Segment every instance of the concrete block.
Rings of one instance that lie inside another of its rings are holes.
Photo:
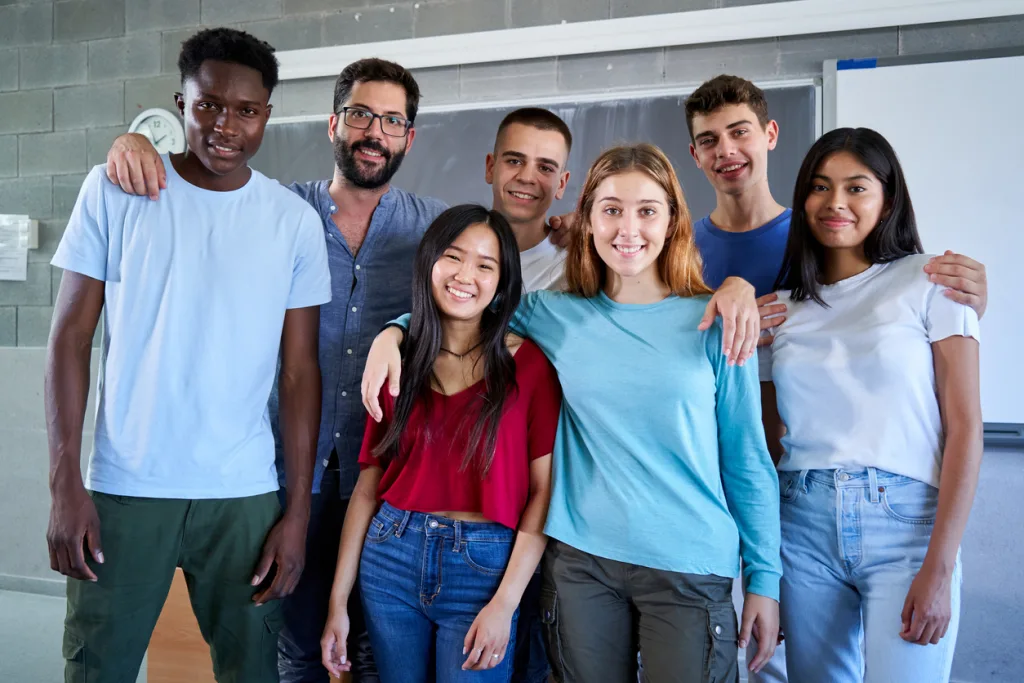
[[[322,114],[325,118],[331,113],[333,102],[334,76],[321,78],[286,81],[280,84],[273,95],[272,100],[274,107],[271,121],[274,117]]]
[[[414,34],[414,10],[412,5],[374,7],[345,11],[329,15],[324,20],[324,28],[323,39],[324,45],[340,45],[412,38]],[[339,73],[346,65],[338,65]]]
[[[170,3],[166,0],[127,0],[126,5],[126,30],[130,32],[157,30],[199,25],[200,21],[200,0],[174,0]]]
[[[659,84],[663,81],[664,59],[664,50],[659,49],[655,51],[636,51],[613,53],[601,55],[584,55],[558,58],[558,87],[561,92],[596,91],[632,88]]]
[[[16,49],[0,50],[0,92],[19,90],[19,51]]]
[[[54,38],[56,42],[74,42],[120,36],[125,34],[125,7],[128,0],[62,0],[54,3],[53,12]]]
[[[4,7],[0,7],[0,45],[7,47],[15,47],[50,43],[53,38],[53,6],[47,3],[26,5],[16,5]]]
[[[182,43],[198,31],[196,29],[188,29],[162,32],[161,37],[161,69],[163,73],[179,74],[177,63],[181,50]]]
[[[202,6],[201,23],[208,26],[217,26],[261,19],[268,19],[282,16],[282,0],[247,0],[243,3],[236,0],[202,0]]]
[[[51,131],[53,123],[53,90],[29,90],[0,94],[0,134],[9,133],[23,133]]]
[[[665,62],[666,83],[696,85],[721,74],[735,74],[754,81],[778,77],[780,56],[777,39],[770,38],[745,41],[737,41],[700,46],[691,46],[666,49]]]
[[[824,34],[795,37],[781,37],[778,41],[780,55],[779,74],[786,77],[807,76],[818,77],[822,75],[823,61],[830,59],[846,59],[896,56],[898,49],[898,29],[894,27],[885,29]]]
[[[1024,30],[1024,15],[963,22],[942,23],[917,26],[900,27],[900,55],[910,55],[1011,47],[1019,47]]]
[[[93,41],[89,43],[89,81],[114,80],[156,75],[161,71],[161,45],[158,33],[143,33],[117,38]]]
[[[17,340],[17,311],[16,307],[10,306],[0,307],[0,347],[11,347],[16,346]]]
[[[18,174],[18,143],[17,136],[13,135],[0,136],[0,178],[16,177]]]
[[[424,69],[414,69],[412,73],[420,88],[421,94],[420,107],[452,103],[459,101],[459,94],[460,84],[459,79],[460,67],[455,66]]]
[[[649,15],[716,8],[718,4],[716,0],[611,0],[611,14],[613,18],[642,16]]]
[[[419,37],[465,33],[502,29],[507,27],[506,18],[506,0],[420,0],[414,9],[414,36]]]
[[[46,347],[54,309],[50,306],[18,306],[18,347]]]
[[[48,217],[52,215],[52,183],[50,177],[36,177],[32,178],[19,178],[4,180],[0,180],[0,213],[15,214],[26,214],[34,218]]]
[[[27,281],[6,281],[0,280],[0,305],[32,306],[36,305],[43,306],[49,305],[51,298],[51,288],[52,284],[49,265],[45,263],[29,263],[27,267]]]
[[[611,16],[611,0],[566,0],[556,3],[545,0],[510,0],[510,9],[511,27],[515,28],[606,19]]]
[[[63,130],[115,125],[124,123],[124,85],[120,82],[56,89],[54,93],[54,129]]]
[[[80,44],[60,44],[44,46],[26,47],[21,49],[21,65],[20,86],[26,89],[84,84],[87,80],[87,45]]]
[[[84,173],[79,174],[57,175],[53,176],[53,217],[57,219],[66,219],[70,217],[74,208],[78,195],[86,177]],[[43,241],[41,233],[40,240],[40,248],[42,249]]]
[[[53,256],[65,231],[68,221],[62,219],[40,220],[39,227],[39,248],[28,251],[28,262],[33,263],[49,263]],[[84,176],[77,176],[83,179]]]
[[[160,107],[176,114],[177,110],[174,100],[174,94],[181,90],[180,77],[175,75],[165,75],[160,77],[129,81],[125,82],[124,114],[125,130],[139,113],[149,108]]]
[[[321,16],[299,16],[242,24],[238,27],[267,42],[278,51],[312,48],[321,46],[324,21]]]
[[[366,7],[370,5],[371,0],[284,0],[283,7],[283,15],[288,16],[298,14],[318,12],[331,12],[343,9],[361,7]]]
[[[94,166],[106,163],[107,154],[115,139],[128,130],[126,124],[103,128],[90,128],[87,132],[86,146],[87,150],[87,168],[91,170]]]
[[[23,135],[19,137],[19,175],[23,177],[35,175],[50,175],[85,172],[86,161],[85,130]]]
[[[482,101],[557,94],[558,86],[558,71],[556,58],[548,58],[496,64],[463,65],[460,70],[461,87],[460,92],[460,99],[464,101]]]

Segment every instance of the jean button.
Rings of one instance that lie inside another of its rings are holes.
[[[846,473],[842,473],[839,477],[840,481],[847,481],[850,479],[850,475]]]
[[[429,527],[433,529],[439,528],[438,527],[438,522],[435,520],[431,520],[429,523]]]

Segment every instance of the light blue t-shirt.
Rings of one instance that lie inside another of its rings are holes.
[[[554,450],[552,492],[545,533],[573,547],[596,556],[652,568],[686,573],[737,577],[742,558],[745,590],[777,600],[781,575],[778,479],[767,449],[761,422],[759,385],[754,364],[729,367],[721,350],[722,332],[717,323],[706,333],[696,330],[709,298],[672,296],[650,306],[618,304],[602,293],[591,299],[547,290],[526,294],[513,319],[511,328],[535,341],[557,369],[564,396]]]
[[[86,483],[87,489],[117,495],[161,498],[235,498],[271,492],[278,488],[267,402],[274,378],[286,309],[317,306],[331,300],[330,278],[319,216],[304,200],[256,171],[242,188],[227,193],[200,189],[181,178],[166,155],[167,187],[158,202],[124,193],[107,179],[104,165],[95,167],[86,179],[52,264],[105,282],[104,329],[94,445]]]

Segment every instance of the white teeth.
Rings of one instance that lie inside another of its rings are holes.
[[[235,150],[231,148],[224,147],[219,145],[214,145],[214,148],[221,151],[226,152],[234,152]]]
[[[533,195],[531,195],[519,192],[511,191],[510,192],[511,195],[517,198],[528,200],[536,199]]]
[[[633,254],[638,252],[642,249],[642,245],[632,246],[617,245],[615,248],[620,252],[626,254]]]
[[[743,164],[734,164],[736,165],[731,165],[720,169],[720,172],[731,172],[739,169],[743,167]]]
[[[463,299],[467,299],[472,298],[473,295],[459,290],[454,289],[450,287],[446,287],[447,291],[449,292],[458,298]]]
[[[378,157],[382,157],[383,155],[378,152],[366,150],[359,150],[364,154],[370,156]]]

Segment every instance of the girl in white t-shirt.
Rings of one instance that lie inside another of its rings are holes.
[[[961,573],[959,547],[974,496],[982,454],[977,313],[954,301],[923,272],[924,256],[904,175],[892,147],[874,130],[848,128],[829,132],[814,144],[803,163],[796,184],[789,241],[777,286],[790,309],[774,340],[772,372],[781,424],[769,427],[769,445],[780,461],[782,553],[781,622],[787,641],[787,663],[791,681],[938,683],[949,679],[959,619]]]

